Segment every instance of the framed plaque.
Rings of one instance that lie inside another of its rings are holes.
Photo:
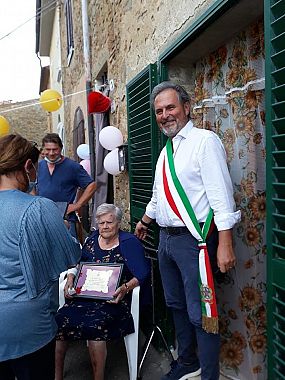
[[[119,284],[122,271],[123,267],[123,264],[111,263],[110,264],[102,263],[84,262],[80,264],[74,283],[74,287],[76,292],[75,297],[83,297],[99,299],[109,300],[113,299],[113,296]]]

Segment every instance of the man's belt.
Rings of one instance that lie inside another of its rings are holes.
[[[169,235],[178,235],[188,233],[190,233],[187,227],[185,226],[182,226],[178,227],[161,227],[161,231],[162,230]],[[211,237],[210,236],[215,228],[215,225],[213,219],[210,227],[209,230],[207,237]],[[202,228],[204,224],[203,222],[198,224],[201,226],[200,227]]]
[[[179,227],[161,227],[161,231],[162,230],[169,235],[175,235],[186,234],[186,233],[190,234],[189,230],[188,229],[186,226],[183,226]]]

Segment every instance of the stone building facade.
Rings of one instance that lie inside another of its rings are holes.
[[[4,102],[0,103],[0,114],[6,118],[10,125],[10,133],[17,133],[28,139],[36,142],[40,148],[43,136],[47,133],[51,131],[48,112],[44,111],[38,102],[38,99],[19,102]]]
[[[124,137],[124,141],[127,141],[127,113],[126,84],[140,72],[148,63],[155,63],[162,52],[169,45],[215,1],[211,0],[179,0],[179,7],[173,8],[173,2],[169,0],[150,1],[142,0],[131,0],[103,1],[89,0],[88,7],[91,77],[91,81],[94,85],[96,80],[100,80],[103,73],[114,82],[114,89],[110,94],[112,101],[112,110],[110,114],[110,124],[120,129]],[[67,60],[67,33],[64,7],[62,7],[60,20],[62,61],[62,75],[64,95],[76,94],[65,99],[65,130],[68,153],[72,156],[72,132],[73,120],[76,108],[80,106],[84,114],[87,125],[87,111],[86,96],[84,92],[86,80],[84,67],[81,2],[73,1],[72,11],[74,47],[73,56],[69,64]],[[129,219],[129,182],[127,172],[114,177],[114,201],[124,209],[127,222]]]

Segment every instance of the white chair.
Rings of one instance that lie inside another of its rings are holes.
[[[135,287],[132,292],[131,312],[134,321],[134,325],[135,333],[127,335],[124,339],[127,354],[129,371],[129,380],[137,380],[138,356],[139,330],[139,300],[140,286]]]
[[[64,292],[64,287],[66,282],[66,278],[65,277],[67,273],[67,271],[65,271],[61,273],[59,279],[59,308],[60,308],[64,305],[65,301]]]
[[[139,302],[140,286],[138,286],[132,290],[132,295],[131,308],[131,312],[133,319],[135,332],[126,336],[124,339],[128,361],[129,373],[129,380],[136,380],[137,378],[138,359],[139,329]],[[64,289],[66,278],[65,280],[66,271],[61,273],[59,280],[59,307],[61,307],[65,304]]]

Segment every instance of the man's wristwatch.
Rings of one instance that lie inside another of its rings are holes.
[[[151,222],[148,223],[144,221],[141,219],[140,221],[142,224],[143,225],[148,228],[151,224]]]

